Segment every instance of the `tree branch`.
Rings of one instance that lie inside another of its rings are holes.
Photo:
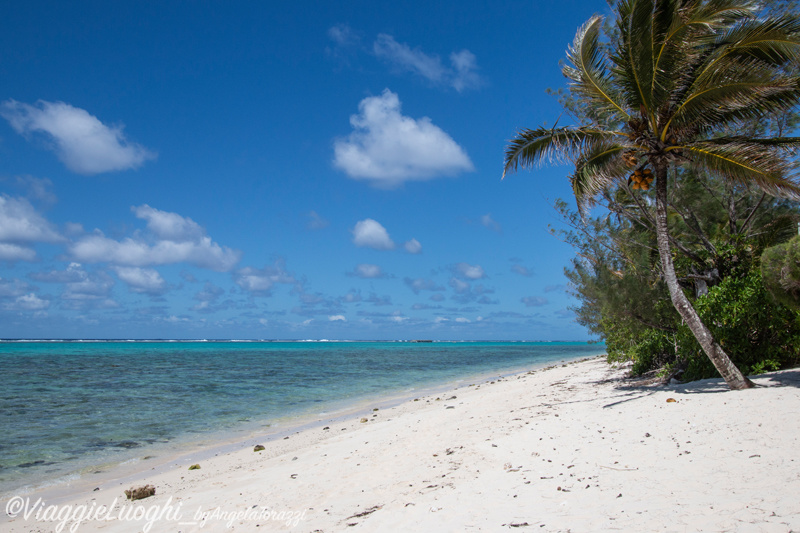
[[[767,195],[764,191],[759,199],[757,203],[753,208],[743,223],[740,229],[740,233],[746,235],[748,228],[752,223],[754,219],[755,214],[765,199]]]

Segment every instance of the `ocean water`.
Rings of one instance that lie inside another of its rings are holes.
[[[604,345],[568,342],[320,342],[52,341],[46,342],[0,341],[0,493],[43,484],[100,468],[160,453],[169,448],[262,430],[277,421],[326,412],[389,395],[410,395],[415,390],[480,375],[494,374],[604,353]]]

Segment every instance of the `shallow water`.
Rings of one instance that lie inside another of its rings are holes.
[[[0,342],[0,493],[44,482],[155,453],[167,447],[201,441],[224,432],[234,434],[261,428],[276,420],[328,411],[371,398],[406,393],[411,390],[474,376],[601,354],[605,346],[596,344],[544,342],[445,342],[423,343],[395,342],[82,342]]]

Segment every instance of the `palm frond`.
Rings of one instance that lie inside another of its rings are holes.
[[[718,139],[714,141],[697,141],[681,147],[684,154],[690,158],[693,165],[707,169],[731,181],[749,185],[756,185],[769,194],[795,200],[800,200],[800,185],[796,176],[791,175],[792,169],[790,164],[777,147],[761,142],[752,142],[748,139],[739,139],[722,142]]]
[[[511,140],[506,148],[503,178],[508,173],[517,170],[519,166],[530,167],[545,161],[556,161],[560,162],[573,161],[588,144],[616,137],[627,139],[622,132],[602,130],[586,126],[578,127],[567,126],[563,127],[528,129],[522,130]]]
[[[777,216],[772,220],[748,236],[757,240],[759,248],[764,249],[786,241],[796,234],[797,230],[797,216],[792,214],[783,214]]]
[[[735,43],[725,52],[725,57],[730,59],[742,56],[758,58],[774,66],[779,66],[796,58],[798,53],[798,45],[800,45],[800,22],[794,17],[784,16],[762,21],[747,20],[735,26],[719,38],[719,43]]]
[[[570,178],[574,194],[580,210],[583,214],[585,207],[591,205],[596,195],[606,190],[616,181],[625,177],[630,170],[621,156],[628,146],[614,142],[608,139],[598,139],[593,142],[589,143],[576,159],[576,171]]]
[[[590,147],[576,160],[576,173],[586,176],[600,183],[605,184],[623,177],[629,172],[629,169],[621,157],[622,153],[626,150],[625,146],[619,144],[607,142],[600,142]],[[598,192],[604,189],[604,185],[595,188]]]
[[[689,15],[685,9],[683,15],[687,19],[686,24],[705,27],[712,31],[727,27],[744,19],[754,18],[760,8],[759,3],[754,1],[732,0],[712,0],[705,2],[692,1]]]
[[[748,73],[741,76],[733,77],[730,72],[720,78],[719,83],[712,83],[718,80],[709,80],[707,85],[697,86],[674,111],[664,128],[672,126],[681,127],[694,124],[700,132],[708,127],[716,129],[729,123],[759,117],[765,114],[783,111],[793,108],[800,96],[800,78],[773,78],[774,71],[760,70],[755,66]]]
[[[756,146],[776,148],[781,148],[786,150],[790,150],[800,148],[800,137],[783,137],[761,138],[738,136],[728,136],[726,137],[717,137],[704,141],[704,143],[718,145],[723,145],[736,144],[740,145],[746,143]]]
[[[754,69],[762,70],[779,68],[796,59],[800,50],[800,22],[794,17],[783,17],[778,19],[758,20],[745,20],[718,35],[710,49],[707,59],[689,76],[693,79],[691,93],[697,92],[708,86],[730,77],[734,72],[743,75]]]
[[[599,115],[623,115],[626,121],[630,116],[623,106],[608,74],[607,67],[599,43],[599,33],[603,18],[596,15],[585,23],[578,31],[573,43],[568,50],[568,58],[573,66],[564,66],[563,71],[564,75],[572,81],[572,92],[595,106]]]
[[[701,2],[696,0],[691,2],[664,2],[664,6],[659,8],[656,13],[658,25],[663,29],[658,34],[657,46],[654,51],[654,84],[653,88],[657,95],[656,100],[660,107],[668,96],[687,92],[688,86],[681,89],[682,82],[694,83],[694,76],[688,76],[708,53],[707,47],[715,42],[716,29],[729,27],[733,23],[742,19],[754,16],[756,8],[755,2],[743,2],[739,0],[713,0],[709,2]]]
[[[619,6],[620,17],[617,22],[620,35],[620,43],[612,59],[616,66],[614,70],[616,77],[624,92],[626,102],[630,108],[643,110],[651,122],[655,123],[652,102],[652,92],[654,72],[653,21],[654,0],[623,0]]]
[[[654,109],[660,109],[668,98],[675,80],[672,70],[680,56],[679,52],[682,43],[671,41],[671,37],[680,32],[677,27],[682,24],[682,19],[678,16],[681,0],[662,0],[655,3],[655,7],[652,17],[651,40],[652,44],[650,52],[652,57],[650,61],[652,70],[650,90],[652,100],[651,104]]]

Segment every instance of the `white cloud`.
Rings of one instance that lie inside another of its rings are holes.
[[[372,219],[366,219],[356,223],[352,231],[354,244],[360,247],[367,247],[379,250],[389,250],[394,249],[395,244],[391,239],[386,229],[379,223]]]
[[[181,317],[180,317],[173,315],[169,315],[171,316],[161,318],[159,319],[167,323],[171,323],[176,324],[174,323],[190,322],[191,320],[190,318],[185,316]]]
[[[317,213],[314,211],[310,211],[308,214],[309,220],[306,225],[307,229],[316,230],[323,229],[329,226],[329,221],[323,218]]]
[[[68,236],[77,236],[83,234],[85,231],[82,224],[78,223],[68,222],[64,224],[64,234]]]
[[[109,297],[114,284],[113,278],[104,273],[89,273],[78,263],[72,263],[63,271],[52,271],[29,274],[31,278],[37,281],[49,283],[61,283],[65,285],[62,295],[62,306],[72,309],[102,308],[106,309],[118,307],[117,303]]]
[[[491,299],[486,295],[494,293],[494,289],[488,288],[480,284],[473,286],[468,282],[453,276],[448,283],[455,293],[451,297],[452,299],[461,303],[466,303],[475,301],[480,304],[496,304],[500,302]],[[470,268],[465,269],[466,273],[461,275],[469,280],[479,279],[484,276],[482,267],[472,267],[463,262],[458,266],[465,265]]]
[[[525,277],[529,277],[533,275],[532,274],[528,268],[522,265],[519,264],[515,264],[511,266],[511,271],[515,273]]]
[[[502,231],[500,224],[492,219],[491,214],[488,214],[481,216],[481,224],[489,229],[493,231],[500,232]]]
[[[337,139],[334,144],[334,164],[352,178],[368,180],[377,187],[388,188],[396,187],[409,180],[426,180],[445,175],[453,175],[463,171],[471,171],[475,168],[466,153],[455,141],[428,118],[415,119],[401,115],[400,102],[397,95],[386,89],[381,96],[367,97],[359,103],[359,115],[351,115],[350,122],[355,130],[345,139]]]
[[[32,205],[24,198],[15,198],[3,194],[0,198],[0,241],[9,242],[57,242],[63,239],[52,225],[34,209]]]
[[[139,267],[180,263],[185,262],[216,271],[230,271],[240,259],[241,252],[220,245],[212,241],[201,227],[192,220],[173,213],[161,211],[143,205],[132,209],[136,216],[147,221],[147,226],[151,234],[147,240],[138,235],[134,238],[127,238],[120,241],[108,238],[98,231],[82,238],[69,246],[69,253],[75,260],[88,263],[107,262],[122,266],[132,266]]]
[[[299,292],[298,298],[303,304],[308,305],[316,305],[326,303],[326,300],[320,292],[315,293]]]
[[[438,56],[431,56],[418,49],[411,49],[406,43],[398,43],[391,35],[379,34],[373,46],[373,51],[376,56],[387,60],[399,67],[421,76],[437,84],[443,83],[446,76],[446,70],[443,66]]]
[[[176,213],[162,211],[151,207],[146,204],[139,206],[133,206],[131,210],[137,218],[144,219],[147,223],[147,227],[156,237],[167,240],[179,242],[190,241],[196,241],[202,238],[205,234],[204,229],[190,218],[181,216]]]
[[[477,286],[475,292],[476,294],[481,296],[477,299],[477,303],[482,304],[488,304],[492,305],[499,304],[499,300],[490,298],[485,294],[490,293],[488,294],[494,293],[494,290],[485,288],[482,286]]]
[[[411,240],[407,241],[404,245],[404,249],[409,253],[414,254],[418,254],[422,252],[422,246],[417,239],[412,238]]]
[[[0,278],[0,299],[15,298],[21,296],[26,292],[30,291],[32,287],[26,283],[16,279],[11,280]]]
[[[549,302],[546,298],[539,297],[529,296],[527,297],[523,297],[520,301],[528,307],[537,307],[545,305]]]
[[[190,283],[196,283],[200,281],[190,272],[186,270],[182,270],[180,273],[181,278]]]
[[[391,295],[386,295],[380,296],[375,293],[370,293],[369,297],[365,301],[372,304],[376,306],[383,306],[392,305],[391,299]]]
[[[96,299],[105,298],[109,296],[114,283],[106,274],[91,274],[81,270],[82,278],[78,281],[72,282],[67,284],[64,296],[67,299],[77,300]]]
[[[107,126],[94,116],[83,110],[62,102],[48,102],[40,100],[35,106],[7,99],[0,107],[0,113],[18,133],[27,136],[33,133],[42,133],[46,135],[58,157],[70,170],[82,174],[93,174],[137,168],[146,161],[155,158],[156,154],[138,144],[129,142],[124,135],[122,126]]]
[[[478,68],[476,56],[466,49],[459,52],[455,52],[451,53],[450,58],[454,70],[454,74],[451,78],[451,85],[459,92],[468,89],[479,87],[482,83],[480,76],[476,72]]]
[[[346,303],[351,303],[358,302],[362,301],[362,297],[360,291],[352,290],[344,296],[337,299],[341,302]]]
[[[380,266],[372,264],[360,264],[355,267],[355,275],[361,278],[379,278],[383,276],[383,273]]]
[[[341,321],[345,322],[346,321],[346,317],[343,315],[332,315],[328,317],[328,320],[332,322],[335,321]]]
[[[48,272],[29,273],[29,277],[37,281],[51,283],[68,283],[77,282],[85,279],[86,274],[79,263],[73,263],[75,262],[69,264],[66,270],[62,271],[57,271],[55,270]]]
[[[56,204],[57,198],[52,190],[52,181],[46,178],[38,178],[28,175],[17,176],[15,180],[17,185],[25,190],[28,197],[48,205]]]
[[[442,291],[445,289],[441,285],[437,285],[434,281],[430,279],[420,278],[413,279],[406,277],[408,278],[404,278],[404,282],[415,294],[419,294],[421,290],[422,291]]]
[[[131,267],[115,267],[114,270],[120,280],[126,283],[130,288],[134,292],[153,295],[160,295],[167,291],[167,285],[165,281],[156,270],[147,268]]]
[[[274,283],[270,275],[251,267],[246,267],[237,272],[235,276],[235,281],[242,289],[252,292],[265,292],[270,290]]]
[[[50,301],[42,299],[32,293],[24,295],[17,298],[14,303],[9,306],[17,310],[34,311],[40,311],[46,309],[50,306]]]
[[[347,47],[356,45],[358,42],[358,37],[348,25],[344,24],[339,24],[328,29],[327,34],[330,39],[339,47]]]
[[[283,260],[277,260],[273,266],[267,265],[262,269],[258,269],[251,267],[246,267],[239,270],[234,274],[234,282],[241,288],[246,291],[261,295],[268,295],[270,290],[276,283],[287,284],[295,284],[296,280],[292,275],[285,271],[285,266]]]
[[[451,86],[459,92],[467,89],[480,87],[481,81],[477,71],[477,61],[475,55],[467,50],[450,53],[451,67],[444,66],[438,56],[428,54],[417,48],[413,49],[407,44],[397,42],[391,35],[379,34],[373,45],[373,53],[378,57],[387,61],[398,68],[420,76],[439,86]]]
[[[194,299],[204,303],[213,302],[217,301],[226,291],[210,282],[206,282],[202,291],[199,292],[194,295]]]
[[[341,65],[349,65],[356,55],[360,48],[360,38],[347,24],[339,24],[328,29],[327,34],[329,38],[332,42],[332,46],[326,46],[325,51],[327,55]]]
[[[455,318],[455,322],[460,323],[469,323],[471,322],[469,319],[461,317],[457,317],[459,318]]]
[[[200,303],[191,307],[192,310],[206,313],[215,312],[221,310],[227,309],[235,305],[232,301],[228,300],[218,304],[219,299],[225,294],[225,290],[217,286],[210,282],[205,282],[203,290],[196,293],[192,298]]]
[[[573,319],[575,318],[575,314],[572,310],[568,309],[561,309],[559,310],[558,310],[554,313],[556,317],[560,318],[569,319]]]
[[[463,262],[456,265],[456,271],[464,278],[471,280],[483,279],[486,275],[484,270],[481,266],[477,265],[471,265]]]
[[[27,199],[1,195],[0,200],[0,260],[9,261],[35,261],[37,257],[36,252],[31,248],[23,245],[28,243],[43,242],[59,242],[64,239],[58,232],[53,225],[37,212]]]
[[[5,261],[27,261],[32,262],[36,260],[36,253],[33,249],[9,243],[0,243],[0,260]]]
[[[203,268],[219,271],[228,271],[239,261],[240,253],[212,242],[209,237],[204,237],[196,242],[159,241],[151,245],[143,241],[128,238],[121,241],[110,239],[99,233],[83,238],[69,247],[69,252],[74,259],[87,263],[106,262],[130,266],[143,266],[173,264],[183,262],[187,262]]]
[[[463,281],[456,278],[451,278],[449,283],[456,293],[461,294],[469,293],[470,289],[469,283]]]

